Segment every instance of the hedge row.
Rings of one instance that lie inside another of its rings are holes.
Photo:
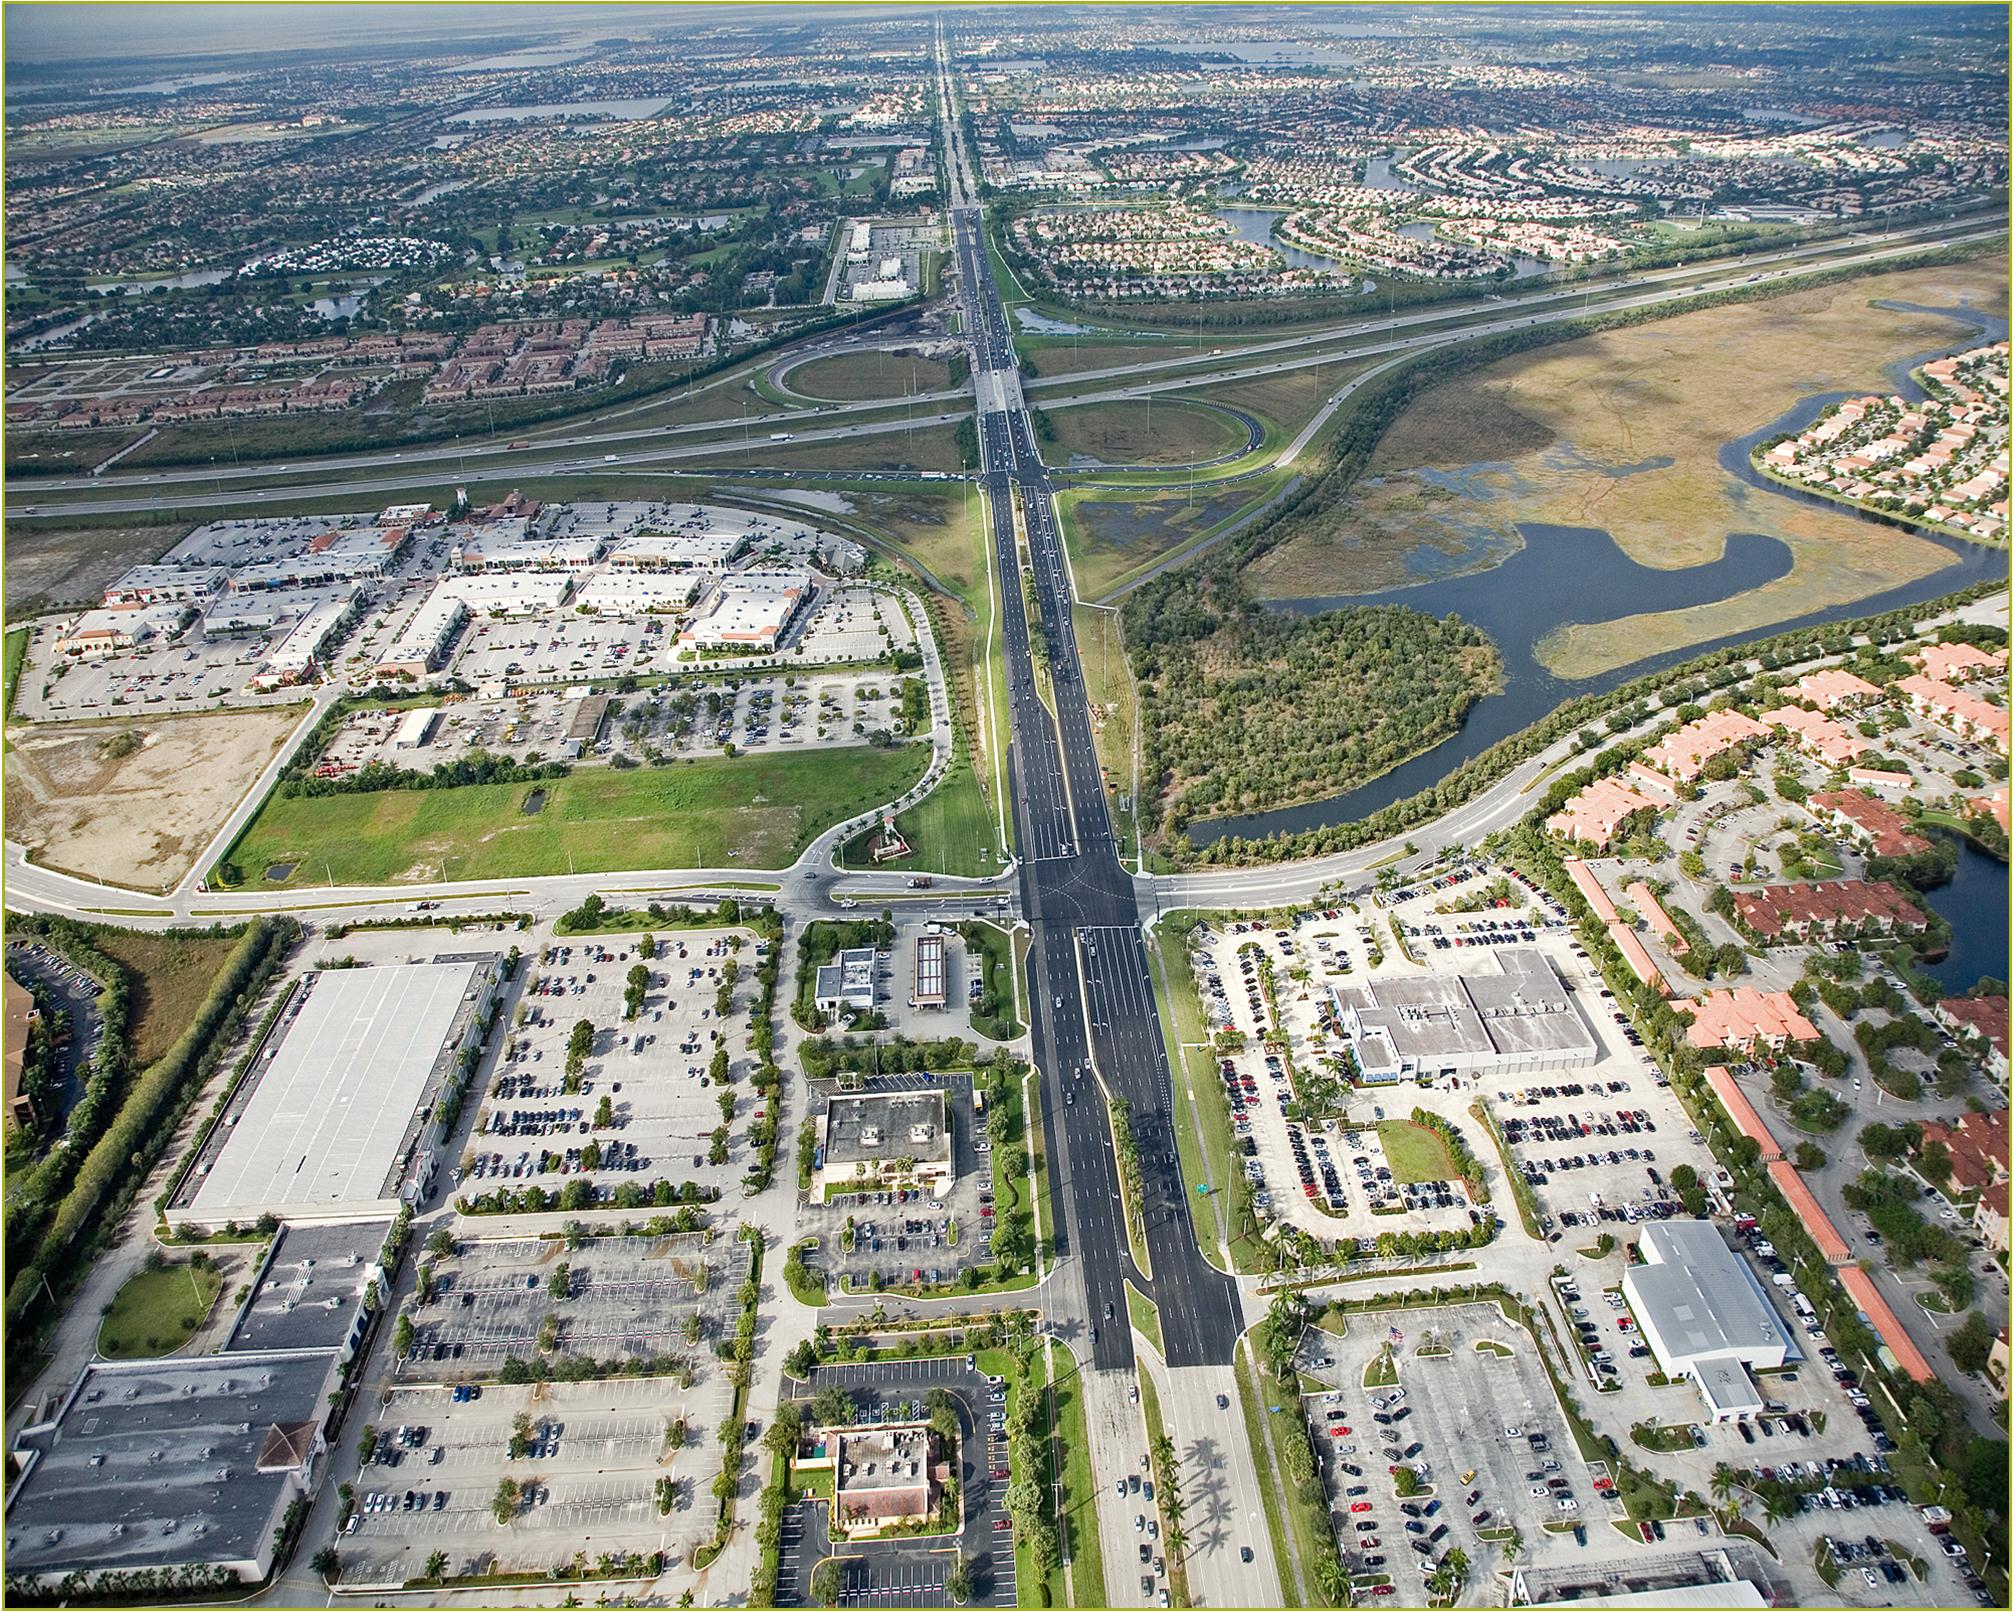
[[[189,1027],[164,1056],[140,1074],[82,1163],[36,1244],[32,1257],[15,1264],[6,1297],[7,1354],[10,1365],[25,1366],[40,1329],[54,1319],[54,1306],[45,1307],[35,1325],[26,1323],[28,1308],[45,1284],[59,1302],[80,1276],[99,1237],[117,1224],[190,1099],[214,1070],[224,1050],[300,931],[291,917],[258,919],[248,926]]]

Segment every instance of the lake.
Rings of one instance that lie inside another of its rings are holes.
[[[1780,623],[1763,634],[1743,633],[1650,657],[1590,679],[1568,682],[1554,677],[1533,657],[1533,649],[1554,627],[1571,622],[1600,622],[1639,613],[1652,600],[1660,610],[1684,608],[1733,597],[1787,573],[1791,554],[1780,541],[1752,533],[1731,533],[1719,560],[1676,572],[1640,566],[1600,530],[1517,522],[1522,546],[1493,568],[1458,577],[1440,574],[1475,559],[1422,545],[1406,558],[1421,582],[1363,594],[1271,601],[1269,608],[1300,614],[1371,604],[1402,604],[1436,616],[1453,612],[1491,635],[1504,663],[1504,688],[1475,702],[1459,733],[1354,791],[1302,805],[1196,823],[1188,833],[1201,846],[1228,835],[1251,838],[1354,821],[1431,786],[1499,740],[1542,719],[1567,699],[1606,691],[1638,676],[1741,641],[1838,620],[1873,615],[1938,597],[2006,572],[2004,553],[1861,511],[1860,518],[1911,531],[1950,554],[1950,563],[1918,580],[1845,604]],[[1768,480],[1749,461],[1753,448],[1774,435],[1802,430],[1844,392],[1806,397],[1780,418],[1722,446],[1720,466],[1752,487],[1841,509],[1836,502]],[[2004,340],[2009,322],[1977,308],[1894,305],[1971,324],[1986,340]],[[1894,362],[1887,377],[1910,395],[1921,397],[1905,371],[1967,344],[1961,340]],[[1656,462],[1602,469],[1604,474],[1626,474]],[[2001,917],[2004,922],[2005,870],[2001,870]]]
[[[1923,893],[1929,905],[1952,927],[1950,952],[1938,963],[1924,965],[1924,971],[1938,979],[1950,994],[1966,994],[1983,976],[2005,981],[2009,976],[2009,868],[1960,836],[1950,835],[1958,846],[1958,860],[1952,882]]]
[[[1284,210],[1233,206],[1222,206],[1215,209],[1215,215],[1231,224],[1235,237],[1241,240],[1266,246],[1278,254],[1289,267],[1309,268],[1339,274],[1347,272],[1339,260],[1311,252],[1277,239],[1271,234],[1274,221],[1284,215]]]

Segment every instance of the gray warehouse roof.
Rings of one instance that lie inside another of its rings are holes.
[[[1537,949],[1520,947],[1475,954],[1460,973],[1384,978],[1360,987],[1340,987],[1334,993],[1340,1007],[1357,1010],[1366,1028],[1386,1030],[1400,1056],[1416,1059],[1550,1052],[1592,1052],[1594,1039],[1548,961]]]
[[[429,963],[325,971],[307,976],[306,995],[235,1127],[190,1204],[192,1213],[215,1220],[258,1215],[366,1213],[397,1198],[394,1171],[438,1060],[475,985],[476,966],[469,963]]]
[[[946,1099],[941,1090],[914,1092],[834,1096],[830,1101],[827,1118],[826,1157],[828,1167],[844,1167],[860,1163],[878,1164],[905,1156],[921,1163],[950,1163],[952,1154],[946,1119]]]
[[[389,1220],[361,1223],[286,1226],[280,1233],[275,1249],[227,1345],[227,1353],[342,1347],[353,1324],[366,1284],[376,1272]]]
[[[1796,1353],[1788,1331],[1753,1277],[1710,1223],[1696,1219],[1649,1223],[1641,1232],[1639,1246],[1646,1263],[1626,1270],[1623,1283],[1633,1309],[1669,1364],[1682,1369],[1694,1359],[1718,1354],[1774,1360],[1785,1352]]]
[[[28,1434],[23,1444],[41,1452],[7,1513],[7,1566],[10,1573],[64,1573],[73,1569],[112,1570],[251,1560],[269,1540],[277,1508],[292,1492],[285,1474],[256,1471],[259,1454],[274,1426],[319,1418],[334,1356],[320,1352],[251,1362],[219,1358],[90,1368],[51,1434]]]

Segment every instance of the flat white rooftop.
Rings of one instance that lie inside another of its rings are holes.
[[[251,1219],[263,1212],[308,1218],[393,1211],[398,1191],[392,1170],[437,1062],[478,973],[475,962],[378,966],[317,972],[307,976],[305,997],[188,1211],[197,1220]]]

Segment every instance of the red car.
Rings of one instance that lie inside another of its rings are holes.
[[[1356,1542],[1356,1548],[1362,1551],[1372,1551],[1380,1548],[1380,1540],[1374,1535],[1359,1538]]]
[[[1371,1503],[1367,1501],[1352,1502],[1350,1509],[1353,1514],[1367,1513],[1373,1509]]]
[[[1337,1427],[1336,1432],[1340,1435],[1349,1435],[1353,1430],[1349,1425],[1344,1424]]]
[[[1617,1317],[1617,1325],[1618,1329],[1626,1332],[1632,1330],[1633,1326],[1632,1320],[1628,1316]]]
[[[999,1532],[1007,1531],[1012,1527],[1010,1519],[1004,1517],[996,1518],[993,1527],[994,1531]]]
[[[1394,1592],[1394,1587],[1390,1584],[1371,1586],[1370,1593],[1379,1596],[1391,1596]]]

